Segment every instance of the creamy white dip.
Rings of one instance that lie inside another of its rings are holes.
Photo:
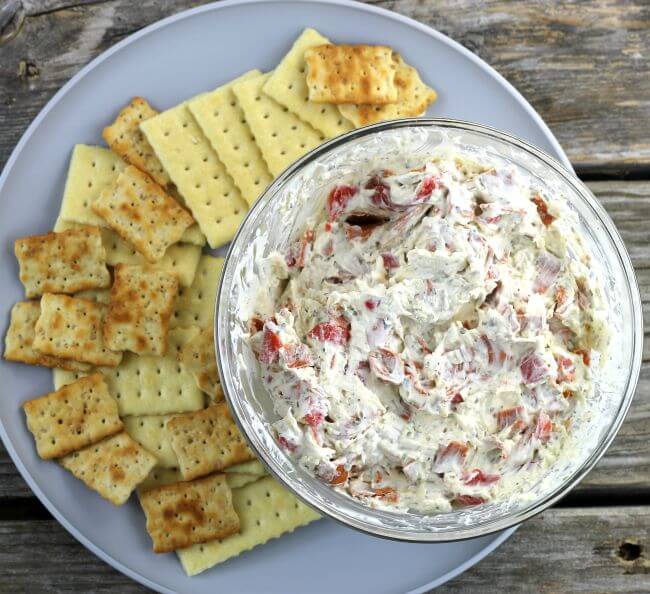
[[[370,506],[428,513],[503,499],[520,493],[559,457],[574,419],[593,392],[592,369],[607,341],[599,287],[594,285],[576,221],[560,196],[548,196],[517,170],[449,155],[421,161],[418,167],[395,163],[328,189],[327,205],[319,219],[311,221],[286,254],[273,253],[266,262],[274,279],[261,294],[251,324],[250,342],[259,359],[263,378],[280,419],[273,426],[281,446],[302,465],[331,485]]]

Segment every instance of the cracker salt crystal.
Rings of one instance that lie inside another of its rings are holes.
[[[308,48],[303,55],[307,65],[306,82],[309,92],[309,100],[316,103],[330,103],[385,104],[397,102],[397,89],[395,85],[395,77],[396,65],[393,59],[393,50],[385,46],[324,44]]]
[[[118,415],[117,404],[110,394],[101,374],[94,374],[83,378],[52,393],[26,402],[22,405],[26,415],[28,428],[34,437],[39,456],[44,459],[57,458],[96,442],[121,430],[122,423]]]
[[[140,354],[164,355],[167,350],[167,334],[169,326],[169,320],[173,312],[175,300],[178,293],[178,280],[175,275],[148,267],[123,265],[117,265],[114,271],[114,281],[111,289],[109,306],[104,322],[104,340],[109,349],[116,350],[127,350]]]
[[[6,360],[20,362],[33,365],[40,365],[52,368],[59,368],[74,371],[90,371],[90,365],[69,359],[45,355],[35,350],[32,345],[35,335],[35,326],[40,314],[40,301],[23,301],[15,304],[12,309],[10,323],[5,340],[5,349],[4,356]]]
[[[169,552],[187,547],[191,545],[229,536],[239,531],[239,519],[232,506],[232,493],[223,474],[217,474],[195,481],[165,485],[140,493],[140,502],[145,513],[147,530],[152,538],[154,552],[159,553]]]
[[[194,222],[193,218],[150,177],[135,167],[129,166],[120,173],[111,187],[103,191],[99,197],[91,206],[94,212],[104,218],[108,225],[133,246],[150,262],[156,262],[162,259],[169,246],[181,240],[184,233]]]
[[[249,484],[241,488],[233,490],[232,499],[234,508],[240,520],[240,529],[238,533],[223,539],[195,545],[177,552],[186,574],[192,576],[279,536],[290,532],[321,517],[270,477]]]
[[[14,244],[14,251],[20,267],[19,277],[24,286],[27,297],[37,297],[47,292],[62,293],[72,293],[86,289],[103,288],[110,286],[110,275],[106,265],[106,255],[99,228],[94,226],[79,226],[59,233],[54,232],[43,235],[30,236],[16,240]]]
[[[308,100],[309,92],[306,81],[306,65],[304,57],[305,51],[311,47],[328,43],[328,39],[313,29],[307,28],[295,42],[290,50],[271,74],[263,87],[264,93],[295,114],[302,120],[329,138],[333,137],[352,130],[353,126],[341,113],[335,105],[313,103]]]
[[[289,165],[322,142],[326,137],[263,92],[263,88],[270,75],[264,74],[233,85],[233,91],[244,113],[252,132],[272,175],[277,176]]]
[[[144,98],[134,97],[129,104],[122,109],[114,122],[103,130],[102,136],[112,150],[126,161],[149,175],[161,186],[167,186],[170,182],[169,177],[140,128],[140,123],[155,116],[159,113],[150,106]]]
[[[230,241],[249,208],[241,194],[192,115],[185,102],[142,123],[141,128],[175,185],[207,239],[210,247],[216,248]]]
[[[156,463],[156,457],[149,452],[134,440],[126,432],[122,432],[61,458],[60,464],[90,488],[115,505],[121,505],[126,502],[137,485],[144,481]]]
[[[43,354],[66,358],[95,365],[114,367],[118,365],[122,358],[122,353],[110,350],[104,342],[103,331],[103,323],[107,308],[104,304],[90,300],[46,293],[41,300],[41,314],[35,326],[35,337],[32,344],[35,349]]]
[[[242,111],[232,90],[233,85],[261,74],[258,70],[252,70],[231,82],[188,102],[188,106],[193,115],[248,204],[252,205],[273,179]]]
[[[231,416],[227,404],[223,402],[211,406],[201,411],[177,416],[170,419],[167,424],[172,446],[177,456],[183,477],[187,480],[202,476],[254,458]]]

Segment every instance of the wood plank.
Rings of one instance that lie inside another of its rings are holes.
[[[650,51],[650,14],[645,0],[606,0],[598,3],[546,2],[496,0],[486,3],[480,0],[381,0],[373,3],[427,23],[452,37],[494,66],[519,89],[547,121],[559,138],[575,165],[583,171],[626,170],[650,167],[650,138],[643,123],[650,119],[650,61],[644,58]],[[27,16],[21,33],[4,47],[0,55],[0,163],[4,163],[24,130],[50,97],[86,63],[125,36],[161,18],[201,3],[194,0],[177,0],[173,2],[114,0],[26,0]]]
[[[436,591],[446,594],[477,592],[488,594],[544,592],[581,593],[611,593],[650,592],[648,577],[650,570],[650,507],[639,507],[551,509],[524,524],[503,546],[472,569]],[[30,592],[56,592],[60,594],[83,592],[116,592],[132,594],[148,591],[111,568],[77,543],[62,527],[52,520],[34,521],[0,522],[0,580],[3,594]],[[42,559],[48,560],[45,568]]]
[[[650,225],[650,182],[592,182],[589,186],[608,211],[619,229],[631,255],[635,267],[643,301],[646,338],[644,345],[644,363],[638,388],[628,416],[617,437],[605,456],[576,489],[574,495],[606,494],[633,495],[650,494],[650,403],[650,244],[648,240],[648,229]],[[18,473],[5,450],[0,443],[0,498],[31,498],[31,492]]]
[[[484,594],[509,594],[538,592],[571,594],[586,593],[620,594],[650,592],[650,556],[647,551],[650,544],[650,507],[610,507],[551,509],[524,524],[510,540],[472,569],[435,592],[442,594],[480,592]]]

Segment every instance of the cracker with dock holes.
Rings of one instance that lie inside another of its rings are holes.
[[[177,552],[186,574],[192,576],[255,547],[318,519],[319,515],[300,501],[270,476],[249,484],[241,488],[233,490],[233,506],[240,520],[240,528],[238,533],[226,538],[192,546]]]
[[[167,424],[172,446],[178,458],[180,469],[185,480],[193,479],[213,472],[222,470],[232,465],[254,459],[253,455],[232,418],[226,402],[222,402],[197,412],[177,416],[170,419]]]
[[[229,536],[239,531],[239,520],[232,505],[232,493],[224,474],[217,474],[193,481],[166,485],[140,493],[140,502],[145,513],[147,530],[152,539],[154,552],[159,553],[169,552],[195,544]]]
[[[75,145],[69,167],[60,213],[54,231],[65,230],[61,222],[94,225],[107,228],[107,222],[92,210],[92,204],[98,199],[102,192],[113,185],[119,174],[127,165],[116,155],[111,151],[102,147],[82,145]],[[192,225],[184,233],[179,241],[201,246],[205,244],[205,238],[196,225]]]
[[[295,42],[290,50],[271,74],[263,87],[264,93],[295,114],[301,119],[329,138],[352,130],[353,126],[339,111],[335,105],[313,103],[308,100],[309,92],[305,78],[306,66],[304,55],[306,50],[311,47],[328,43],[328,39],[313,29],[307,28]]]
[[[181,286],[188,286],[192,284],[199,260],[201,256],[201,248],[199,244],[177,243],[169,247],[162,259],[153,265],[156,269],[163,270],[176,275]],[[107,227],[101,228],[102,242],[106,251],[106,261],[109,266],[115,266],[119,264],[146,264],[147,260],[132,246],[111,229]],[[78,224],[58,218],[55,224],[55,231],[60,231],[77,227]]]
[[[185,232],[194,222],[192,217],[150,177],[135,167],[129,165],[120,173],[112,186],[103,191],[99,197],[91,206],[94,212],[104,218],[108,225],[124,239],[130,243],[150,262],[154,263],[162,259],[169,246],[179,241]]]
[[[395,84],[396,63],[393,58],[393,50],[385,46],[324,44],[306,49],[304,57],[307,66],[306,79],[310,101],[317,103],[341,104],[345,103],[368,104],[385,104],[397,102],[397,88]]]
[[[45,293],[73,293],[87,289],[110,287],[110,275],[106,265],[106,253],[102,243],[100,228],[93,226],[80,226],[60,233],[53,232],[43,235],[30,236],[16,240],[14,244],[14,251],[20,267],[19,277],[25,288],[26,296],[30,298],[39,296]]]
[[[166,423],[171,417],[171,415],[146,415],[144,416],[129,416],[123,418],[125,429],[129,435],[149,451],[155,455],[157,459],[157,466],[168,469],[178,467],[178,462],[177,457],[172,448],[169,433],[166,427]]]
[[[233,90],[244,113],[245,117],[272,175],[277,176],[291,163],[323,142],[326,137],[263,92],[263,88],[270,75],[265,74],[234,84]]]
[[[47,293],[41,298],[41,314],[35,326],[35,336],[32,347],[43,354],[66,358],[95,365],[114,367],[119,364],[123,353],[110,350],[104,342],[103,327],[107,306],[101,303],[85,299]]]
[[[403,61],[401,57],[397,56],[397,69],[395,77],[395,84],[398,90],[397,102],[385,105],[353,104],[347,104],[339,105],[339,109],[344,116],[359,127],[386,120],[418,116],[422,115],[437,98],[436,92],[422,81],[416,69]]]
[[[115,505],[121,505],[127,501],[132,491],[136,488],[138,484],[145,480],[156,463],[156,457],[131,438],[126,432],[122,432],[80,450],[67,455],[60,460],[60,464],[90,488]]]
[[[232,90],[233,85],[261,74],[258,70],[251,70],[233,81],[212,91],[199,96],[188,103],[188,107],[241,192],[248,205],[252,205],[262,192],[272,181],[272,177],[257,145],[243,113]]]
[[[40,365],[52,368],[59,368],[74,371],[90,371],[90,365],[69,359],[45,355],[35,350],[32,345],[35,335],[35,326],[40,314],[40,301],[22,301],[15,304],[12,309],[10,323],[5,340],[5,349],[4,356],[6,360],[20,362],[33,365]]]
[[[111,149],[125,161],[151,176],[161,187],[170,184],[170,179],[146,138],[140,129],[140,124],[144,121],[153,117],[159,113],[142,97],[134,97],[129,104],[122,109],[114,122],[103,130],[102,136]]]
[[[230,241],[248,210],[248,206],[242,197],[240,192],[192,115],[185,102],[142,123],[141,128],[175,185],[207,239],[210,247],[216,248]]]
[[[105,148],[80,144],[74,147],[70,162],[59,216],[64,220],[89,225],[106,226],[106,222],[92,211],[91,204],[99,197],[103,190],[110,186],[119,173],[127,165],[116,154]]]
[[[58,458],[118,432],[122,429],[122,422],[118,415],[117,404],[110,394],[101,374],[92,374],[66,386],[57,391],[29,401],[23,404],[29,430],[33,434],[39,456],[44,459]]]
[[[214,343],[214,336],[212,328],[207,327],[202,329],[197,329],[195,336],[188,341],[182,348],[179,354],[179,360],[194,377],[200,389],[209,395],[213,401],[217,402],[223,400],[224,396],[217,367]]]
[[[181,347],[192,334],[186,329],[179,328],[168,331],[168,353],[164,356],[140,356],[127,352],[119,366],[112,368],[105,367],[99,368],[104,376],[110,392],[117,401],[120,416],[162,415],[200,410],[204,407],[204,396],[189,373],[184,370],[176,359]],[[53,374],[55,387],[59,387],[75,380],[80,374],[56,369]]]
[[[122,265],[117,265],[114,270],[114,280],[111,290],[109,304],[103,327],[105,344],[112,350],[127,350],[140,354],[164,355],[167,350],[167,336],[170,318],[174,310],[175,299],[178,293],[178,280],[175,275],[149,267]]]
[[[179,291],[174,313],[170,323],[171,327],[189,328],[195,326],[202,328],[212,327],[215,313],[215,305],[217,289],[223,266],[224,258],[203,254],[200,259],[192,285],[188,287],[182,287]]]

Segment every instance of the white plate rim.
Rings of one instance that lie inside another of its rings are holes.
[[[100,54],[83,67],[53,95],[27,128],[11,153],[0,176],[0,195],[14,165],[25,145],[47,115],[83,77],[121,49],[145,36],[176,22],[202,13],[238,5],[256,4],[274,0],[222,0],[182,11],[153,23],[133,33]],[[540,129],[564,166],[573,170],[567,155],[545,122],[517,89],[496,70],[458,42],[434,29],[407,16],[376,6],[350,0],[282,0],[289,3],[338,5],[377,14],[403,23],[424,33],[453,48],[499,82],[516,100]],[[114,559],[85,536],[59,512],[42,491],[35,479],[22,462],[8,437],[0,417],[0,437],[13,462],[33,493],[58,522],[78,541],[91,552],[115,569],[139,583],[159,592],[167,594],[176,594],[173,590],[151,580],[125,564]],[[411,591],[410,594],[421,594],[458,576],[483,559],[497,548],[517,530],[517,525],[505,531],[479,552],[449,572]]]

